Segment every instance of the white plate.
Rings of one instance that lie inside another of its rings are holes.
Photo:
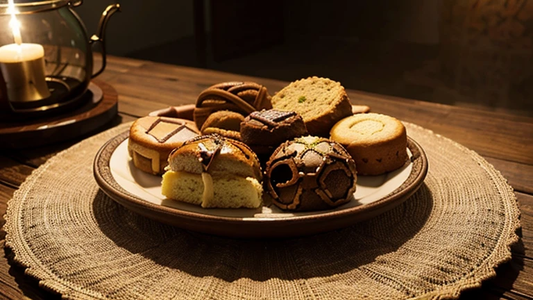
[[[408,147],[409,161],[400,169],[378,176],[357,176],[357,188],[352,201],[333,209],[313,212],[285,212],[274,206],[264,206],[258,209],[205,209],[197,206],[166,199],[161,193],[161,177],[146,173],[135,168],[127,150],[127,132],[109,141],[97,154],[94,167],[95,177],[103,191],[119,203],[136,212],[163,222],[189,229],[216,234],[243,237],[261,237],[266,236],[275,237],[290,236],[315,233],[353,224],[388,210],[404,201],[420,187],[427,172],[427,160],[423,151],[417,143],[408,137]],[[291,223],[291,230],[284,230],[278,233],[271,230]],[[243,223],[252,227],[243,230]],[[329,220],[327,224],[313,224]]]

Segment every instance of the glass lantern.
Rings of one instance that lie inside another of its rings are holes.
[[[79,102],[89,85],[91,79],[101,73],[105,67],[105,51],[104,34],[107,21],[114,12],[120,9],[119,4],[110,5],[102,15],[97,33],[89,38],[84,24],[72,8],[82,4],[82,0],[55,0],[14,3],[10,0],[0,0],[0,113],[21,116],[32,115],[73,105]],[[102,67],[93,74],[93,60],[92,47],[94,43],[100,43],[103,59]]]

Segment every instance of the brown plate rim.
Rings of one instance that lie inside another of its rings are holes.
[[[188,230],[228,237],[245,238],[277,238],[301,236],[330,231],[349,226],[376,216],[391,209],[407,200],[422,185],[428,170],[428,163],[426,155],[422,148],[416,141],[409,137],[407,139],[407,145],[412,154],[411,158],[412,168],[411,172],[402,185],[384,197],[371,203],[340,210],[328,211],[319,211],[315,213],[301,216],[290,216],[279,218],[248,218],[207,215],[154,204],[144,200],[128,192],[117,183],[112,174],[109,164],[111,156],[115,150],[129,135],[129,131],[126,131],[109,140],[100,148],[95,157],[93,165],[93,171],[95,179],[101,190],[117,203],[136,213],[161,222]]]

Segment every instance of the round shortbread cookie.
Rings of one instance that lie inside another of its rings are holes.
[[[338,142],[346,148],[356,163],[356,168],[359,175],[377,175],[392,171],[403,166],[407,159],[407,139],[406,130],[404,126],[399,120],[387,115],[372,113],[366,114],[357,114],[343,119],[334,125],[330,132],[330,139]]]

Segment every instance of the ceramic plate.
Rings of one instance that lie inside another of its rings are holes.
[[[286,237],[313,234],[345,227],[378,215],[400,204],[413,194],[422,184],[427,172],[428,164],[423,149],[412,139],[408,138],[408,151],[410,159],[401,169],[379,176],[358,176],[356,192],[352,201],[334,209],[314,212],[285,212],[274,206],[266,206],[256,209],[205,209],[201,207],[166,199],[161,193],[161,177],[148,174],[135,168],[127,150],[128,131],[108,141],[95,156],[94,169],[95,178],[101,189],[114,200],[125,207],[139,214],[159,221],[186,229],[211,234],[234,237]]]

